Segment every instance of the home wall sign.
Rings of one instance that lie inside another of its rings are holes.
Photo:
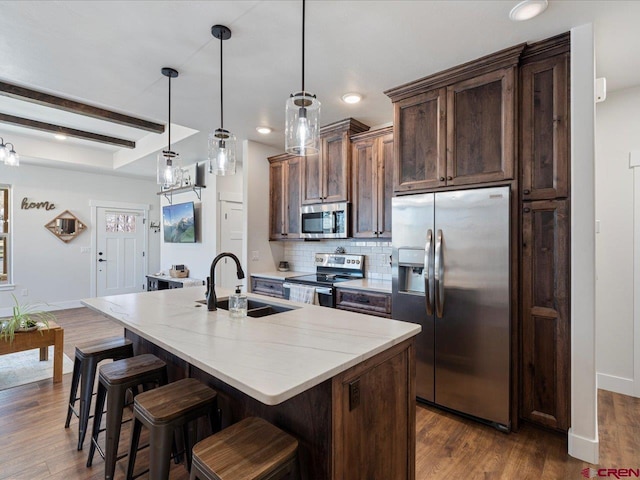
[[[44,209],[48,211],[55,209],[55,203],[47,201],[41,202],[29,202],[28,197],[23,197],[21,204],[21,209],[25,210],[32,209]]]
[[[84,224],[67,209],[44,226],[61,240],[66,243],[72,240],[86,229],[86,225]]]

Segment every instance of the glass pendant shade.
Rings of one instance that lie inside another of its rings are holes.
[[[168,189],[180,186],[181,180],[181,170],[176,161],[177,154],[174,152],[165,150],[157,155],[157,184],[160,185],[164,189]]]
[[[0,161],[4,162],[7,157],[8,153],[8,149],[6,147],[3,143],[0,143]]]
[[[224,129],[219,128],[213,133],[208,136],[208,148],[209,172],[213,174],[222,176],[227,175],[232,175],[236,173],[236,139],[235,135]]]
[[[20,158],[19,154],[14,150],[13,144],[9,143],[5,145],[0,145],[0,158],[4,158],[4,164],[10,166],[19,166],[19,162]],[[9,149],[9,145],[11,145],[11,149]]]
[[[320,103],[315,96],[307,92],[299,92],[291,95],[286,104],[285,139],[285,152],[301,156],[307,156],[317,154],[320,148],[319,123],[320,113]]]

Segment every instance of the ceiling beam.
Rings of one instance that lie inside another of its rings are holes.
[[[65,135],[71,137],[79,138],[92,141],[133,149],[136,145],[134,141],[88,132],[76,129],[24,118],[2,113],[0,113],[0,123],[5,123],[42,131]]]
[[[155,133],[162,133],[166,130],[164,124],[156,123],[123,114],[69,99],[0,81],[0,95],[70,112],[122,125]]]

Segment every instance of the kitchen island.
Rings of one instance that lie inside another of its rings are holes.
[[[232,319],[224,309],[210,312],[198,301],[204,298],[204,289],[190,288],[86,299],[84,304],[123,325],[127,337],[133,339],[135,353],[154,353],[168,363],[170,381],[185,377],[196,378],[218,390],[224,427],[250,415],[261,416],[299,439],[300,477],[304,479],[343,479],[374,478],[413,479],[415,475],[415,364],[413,338],[421,330],[418,325],[282,300],[270,302],[293,310],[259,318]],[[219,289],[218,300],[222,299],[231,292]],[[265,297],[249,294],[250,299],[265,301]]]

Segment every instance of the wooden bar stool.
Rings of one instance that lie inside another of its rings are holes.
[[[294,438],[261,418],[249,417],[196,444],[193,448],[193,454],[190,480],[278,480],[290,473],[296,461],[298,441]]]
[[[120,360],[101,366],[99,370],[99,384],[96,398],[91,443],[87,463],[87,467],[91,466],[96,447],[105,461],[105,480],[113,479],[115,470],[123,412],[127,390],[131,389],[135,399],[138,386],[150,384],[163,385],[167,384],[167,368],[165,363],[152,354],[145,354]],[[98,446],[98,439],[106,396],[107,403],[105,452]]]
[[[150,434],[149,439],[150,453],[149,479],[160,480],[168,479],[173,435],[175,428],[183,427],[184,432],[187,467],[191,468],[191,449],[194,430],[193,421],[203,416],[208,416],[213,433],[218,431],[220,422],[217,406],[217,392],[192,378],[186,378],[144,393],[139,394],[134,400],[134,422],[131,437],[127,469],[127,480],[132,480],[135,461],[141,429],[143,425],[149,429]]]
[[[75,348],[75,358],[69,402],[65,428],[69,427],[72,414],[76,415],[79,419],[78,445],[76,450],[82,450],[87,429],[96,371],[98,363],[106,359],[118,360],[133,357],[133,346],[131,340],[121,337],[112,337],[95,342],[82,344]],[[78,413],[75,409],[75,402],[80,399],[80,408]],[[81,385],[79,398],[77,394],[79,380]]]

